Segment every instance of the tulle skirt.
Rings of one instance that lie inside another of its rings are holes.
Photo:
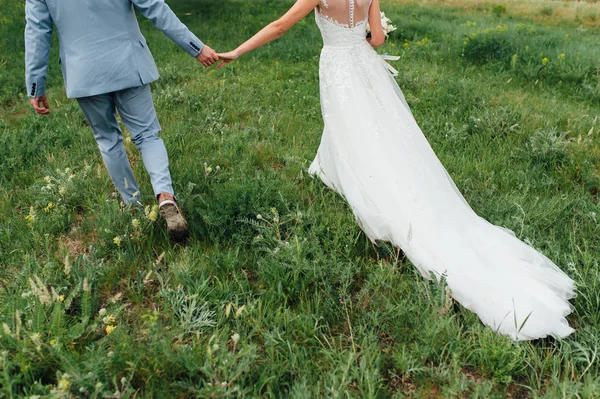
[[[574,331],[564,318],[573,310],[568,300],[575,295],[574,282],[548,258],[520,240],[510,230],[496,226],[479,217],[470,207],[435,154],[416,122],[399,87],[379,55],[366,42],[364,46],[342,47],[324,46],[320,63],[321,104],[324,122],[324,131],[317,155],[309,170],[346,199],[361,227],[372,241],[388,241],[402,250],[425,278],[445,279],[454,299],[466,308],[476,313],[485,324],[515,340],[528,340],[547,336],[566,337]]]

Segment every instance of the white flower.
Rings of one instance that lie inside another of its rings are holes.
[[[35,345],[36,349],[39,350],[41,349],[42,342],[41,341],[41,337],[40,333],[34,333],[30,335],[31,342]]]
[[[388,18],[386,17],[384,12],[380,12],[381,20],[382,29],[387,39],[388,34],[398,29],[393,25],[392,26],[392,21]],[[371,31],[370,25],[367,22],[367,33],[370,33]]]
[[[238,343],[240,339],[240,335],[238,333],[234,333],[236,334],[233,334],[231,338],[235,345],[236,344]]]

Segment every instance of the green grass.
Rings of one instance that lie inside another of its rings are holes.
[[[564,341],[548,339],[530,343],[513,343],[480,324],[478,318],[451,301],[444,286],[424,281],[411,264],[390,247],[375,248],[361,232],[344,200],[305,173],[317,149],[321,131],[318,84],[319,31],[309,17],[282,39],[221,70],[205,70],[144,20],[140,22],[162,74],[153,91],[179,197],[191,224],[193,239],[186,245],[172,244],[151,211],[122,209],[100,159],[92,134],[75,102],[65,99],[54,45],[51,57],[48,94],[52,109],[50,117],[38,117],[28,108],[23,79],[23,1],[2,0],[0,69],[0,398],[41,397],[201,398],[208,397],[475,397],[597,397],[600,390],[600,276],[599,251],[600,85],[598,31],[589,28],[547,26],[490,12],[468,14],[456,8],[382,5],[399,28],[381,51],[401,55],[398,81],[428,139],[475,210],[491,222],[508,227],[551,258],[577,281],[579,292],[570,321],[578,332]],[[229,50],[286,10],[292,1],[211,1],[171,0],[171,6],[197,35],[218,50]],[[147,205],[152,206],[152,193],[138,153],[130,143],[127,147]]]

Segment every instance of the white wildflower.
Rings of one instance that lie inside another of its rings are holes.
[[[233,334],[231,338],[235,345],[236,344],[238,343],[240,339],[240,335],[238,333],[234,333],[236,334]]]

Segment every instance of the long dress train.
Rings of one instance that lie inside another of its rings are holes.
[[[416,122],[400,89],[381,58],[365,39],[370,0],[323,0],[316,12],[316,20],[324,40],[320,63],[320,85],[324,131],[317,155],[309,170],[346,199],[362,228],[371,240],[388,241],[401,248],[425,278],[445,278],[455,300],[478,315],[483,322],[498,332],[519,340],[535,339],[547,336],[566,337],[574,331],[564,318],[573,310],[568,300],[575,295],[574,282],[548,258],[515,237],[511,231],[494,225],[479,217],[469,206],[437,157]]]

